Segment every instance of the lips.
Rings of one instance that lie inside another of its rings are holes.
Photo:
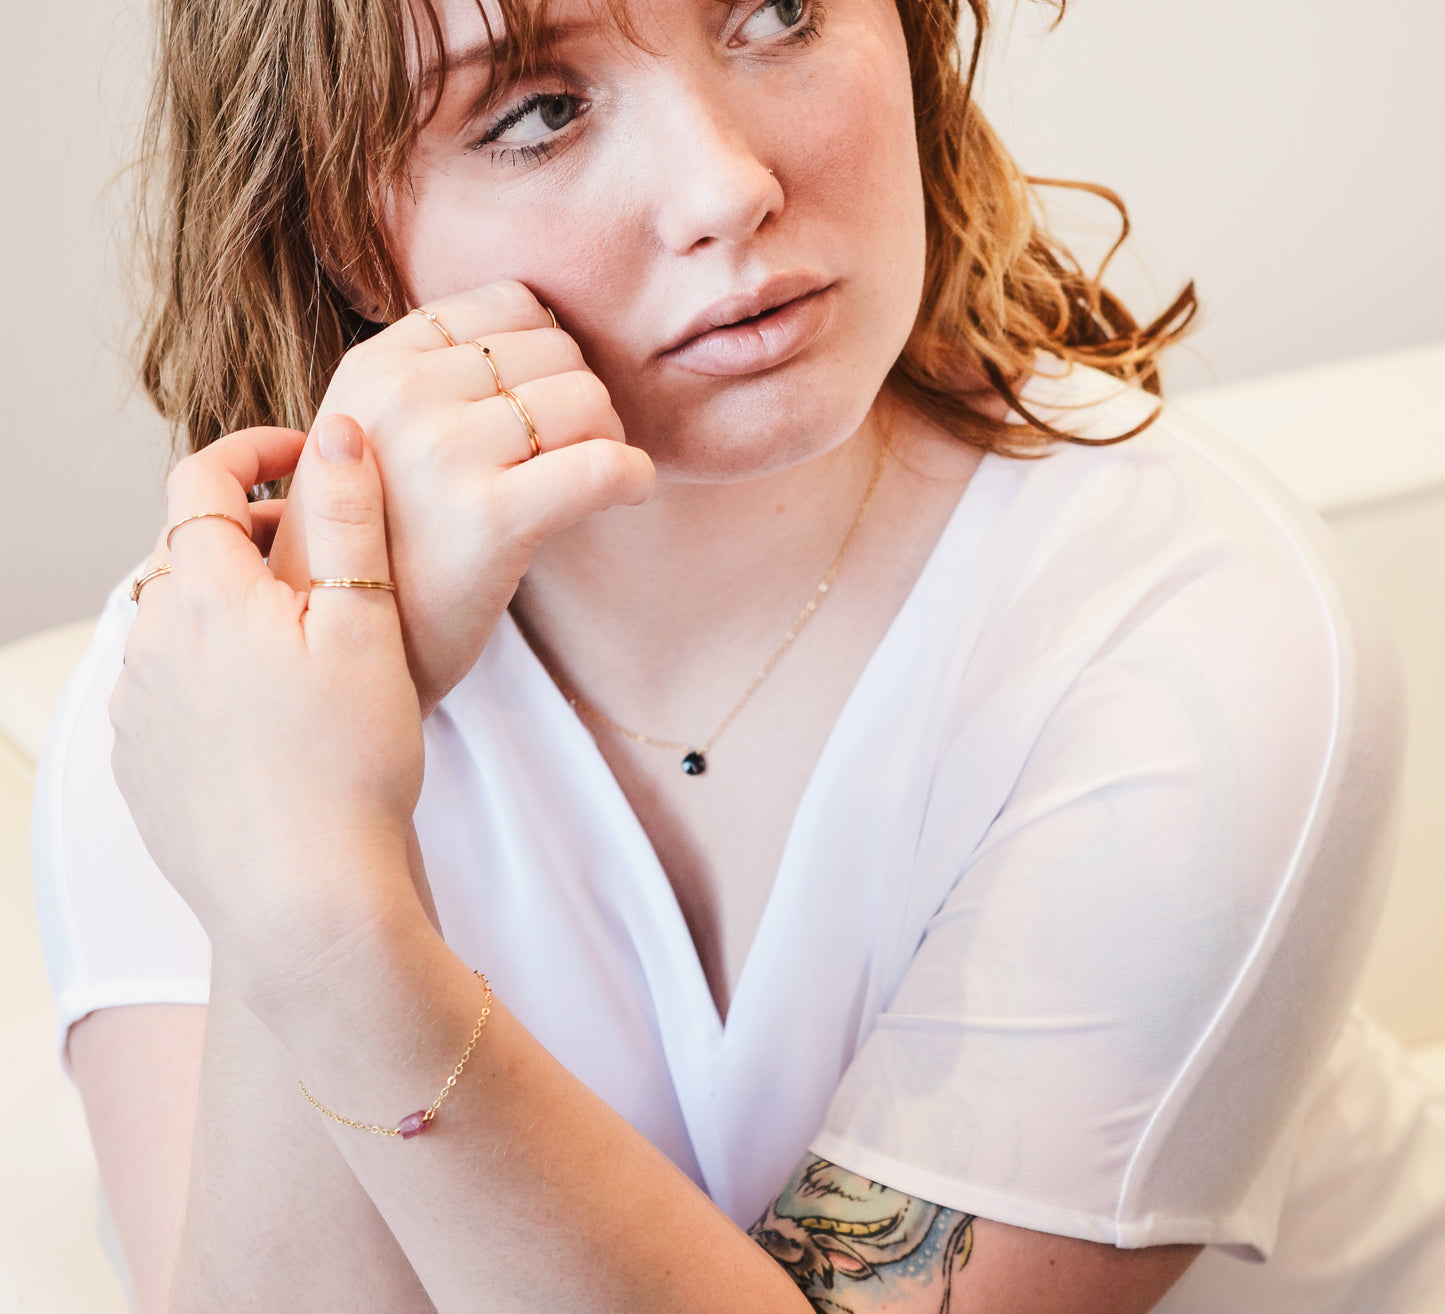
[[[832,285],[815,274],[801,272],[775,276],[752,290],[718,300],[691,319],[659,355],[660,360],[692,372],[710,375],[746,374],[773,367],[801,352],[824,329],[832,311]]]

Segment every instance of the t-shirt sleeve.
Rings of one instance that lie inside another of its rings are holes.
[[[56,1001],[59,1050],[68,1070],[66,1039],[71,1025],[96,1008],[145,1003],[205,1003],[209,987],[209,941],[191,911],[151,860],[115,782],[110,762],[113,739],[107,704],[120,671],[125,639],[136,612],[125,582],[110,595],[90,643],[65,688],[53,718],[38,766],[32,823],[32,857],[37,908],[47,964]]]
[[[1020,590],[977,661],[1020,672],[977,696],[994,724],[1017,724],[1028,742],[997,815],[923,928],[905,973],[841,1081],[812,1151],[900,1191],[1005,1223],[1127,1247],[1172,1243],[1226,1244],[1263,1256],[1272,1248],[1300,1108],[1346,1013],[1383,891],[1402,727],[1393,657],[1348,605],[1308,541],[1266,524],[1179,537],[1151,566],[1129,568],[1128,532],[1095,558],[1086,536],[1073,560]],[[954,762],[941,763],[932,809],[980,779],[979,753],[1010,754],[1006,736],[985,744],[961,732]],[[1043,713],[1011,688],[1062,688]]]

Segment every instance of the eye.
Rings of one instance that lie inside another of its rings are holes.
[[[583,107],[578,97],[563,93],[547,93],[530,96],[502,117],[483,137],[481,144],[513,145],[537,141],[563,129],[577,117]]]
[[[808,11],[808,0],[771,0],[771,2],[755,10],[739,28],[737,35],[750,41],[763,40],[790,30],[802,22]]]

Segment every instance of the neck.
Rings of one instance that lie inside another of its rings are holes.
[[[872,419],[838,447],[802,465],[753,479],[712,485],[660,480],[656,495],[640,508],[614,508],[542,543],[512,607],[530,641],[563,685],[625,717],[633,707],[646,721],[648,709],[686,701],[714,682],[724,689],[745,681],[783,635],[836,556],[865,498],[885,436]]]

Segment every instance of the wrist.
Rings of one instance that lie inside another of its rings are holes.
[[[334,991],[339,983],[363,977],[369,965],[394,953],[393,944],[398,938],[415,939],[418,924],[435,937],[421,904],[408,859],[407,837],[388,834],[321,853],[291,852],[276,884],[286,893],[246,918],[230,917],[222,927],[210,926],[213,954],[237,994],[258,1017],[279,1023],[291,1012],[307,1012]]]
[[[490,1058],[473,1054],[494,1004],[488,982],[459,959],[418,912],[403,923],[394,921],[334,952],[310,980],[298,988],[294,978],[288,991],[253,992],[247,1003],[290,1055],[294,1074],[304,1084],[295,1093],[340,1122],[394,1127],[410,1115],[431,1109],[465,1050],[471,1079],[490,1066]]]

